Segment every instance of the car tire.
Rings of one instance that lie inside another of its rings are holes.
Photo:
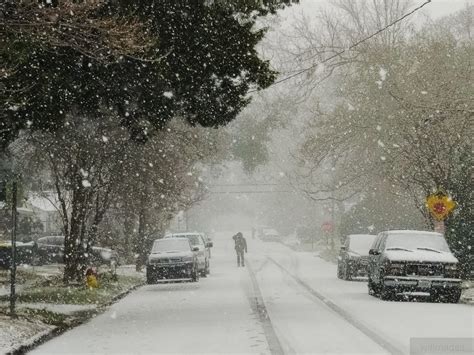
[[[346,263],[344,264],[343,273],[343,279],[348,281],[352,280],[352,277],[351,270],[348,264]]]
[[[395,299],[395,293],[392,289],[388,288],[383,285],[381,285],[380,288],[380,299],[386,301],[391,301]]]
[[[155,276],[152,272],[148,272],[148,270],[147,269],[146,278],[146,283],[149,284],[155,284],[156,282],[156,274]]]
[[[452,290],[452,291],[448,293],[445,295],[445,299],[447,303],[458,303],[460,299],[461,295],[461,290]]]
[[[378,294],[377,288],[373,281],[372,281],[370,277],[368,279],[368,291],[369,295],[376,297]]]
[[[340,263],[341,262],[338,262],[337,269],[337,278],[342,279],[343,277],[342,269]]]
[[[199,271],[197,266],[195,266],[193,270],[192,274],[191,278],[192,276],[192,282],[198,282],[199,280]]]

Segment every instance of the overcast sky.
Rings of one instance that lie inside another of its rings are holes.
[[[431,0],[433,1],[422,8],[421,13],[428,14],[430,17],[435,18],[450,14],[461,9],[468,4],[474,4],[474,0]],[[295,6],[289,9],[292,11],[300,12],[303,11],[306,13],[310,11],[314,10],[320,6],[327,6],[331,0],[300,0],[301,2],[299,6]],[[427,0],[412,0],[412,6],[413,8],[420,5]]]

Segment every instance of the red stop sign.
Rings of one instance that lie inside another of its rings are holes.
[[[332,222],[324,222],[321,226],[321,230],[324,232],[329,233],[333,231],[334,227]]]

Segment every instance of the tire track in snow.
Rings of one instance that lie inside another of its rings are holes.
[[[284,355],[284,351],[276,333],[267,311],[265,306],[261,292],[254,272],[251,266],[249,261],[247,260],[246,267],[248,271],[252,285],[253,293],[249,293],[249,299],[251,306],[253,310],[257,315],[262,324],[269,348],[271,354]]]
[[[305,282],[284,267],[272,258],[267,256],[267,259],[292,278],[295,282],[309,293],[314,298],[323,303],[345,320],[381,347],[391,354],[403,354],[405,353],[384,339],[385,338],[377,333],[355,318],[349,313],[340,307],[323,295],[314,289]]]

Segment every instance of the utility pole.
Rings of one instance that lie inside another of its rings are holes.
[[[11,270],[10,277],[11,275],[10,284],[10,313],[12,317],[16,315],[15,305],[16,301],[16,288],[15,290],[16,282],[16,244],[17,222],[17,178],[15,177],[12,184],[12,221],[11,244]]]

